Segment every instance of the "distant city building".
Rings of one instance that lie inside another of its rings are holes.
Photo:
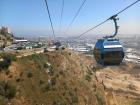
[[[23,39],[15,39],[14,43],[15,42],[16,43],[23,42],[27,42],[29,40]]]
[[[0,33],[11,33],[11,32],[10,28],[2,26],[0,29]]]
[[[30,46],[25,46],[25,49],[32,49],[34,47]]]

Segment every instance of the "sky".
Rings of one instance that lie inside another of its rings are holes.
[[[67,32],[66,31],[67,28],[78,9],[83,1],[84,0],[64,0],[65,3],[64,8],[61,26],[61,29],[60,26],[60,17],[61,13],[62,3],[63,0],[48,0],[48,4],[50,12],[52,18],[52,22],[54,27],[55,35],[58,36],[77,36],[91,27],[94,26],[103,21],[109,17],[115,14],[126,7],[132,3],[137,0],[87,0],[76,19]],[[10,28],[13,33],[17,36],[51,36],[52,32],[47,12],[45,5],[45,1],[43,0],[0,0],[0,26],[6,26]],[[128,35],[140,34],[140,2],[139,2],[133,6],[125,11],[119,15],[118,16],[119,20],[118,21],[118,25],[120,26],[118,35],[119,34]],[[100,27],[86,34],[86,36],[89,35],[99,35],[104,34],[109,35],[114,33],[114,23],[110,20],[104,24]]]

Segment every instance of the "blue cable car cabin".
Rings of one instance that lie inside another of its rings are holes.
[[[119,41],[119,39],[114,39],[110,38],[110,39],[108,38],[106,39],[99,39],[96,43],[96,44],[94,48],[94,55],[95,59],[97,62],[97,63],[105,66],[108,65],[119,65],[122,61],[124,57],[124,53],[123,48]]]
[[[124,51],[122,46],[119,41],[119,39],[112,38],[115,37],[117,35],[118,29],[119,26],[117,26],[117,22],[118,18],[117,17],[116,19],[117,15],[114,15],[109,18],[109,19],[114,21],[115,27],[115,33],[113,35],[104,37],[103,39],[99,39],[96,43],[94,49],[94,55],[95,59],[97,62],[97,63],[105,66],[110,65],[119,65],[122,61],[124,57]]]

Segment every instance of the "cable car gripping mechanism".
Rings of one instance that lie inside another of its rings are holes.
[[[116,36],[117,35],[119,26],[117,24],[117,20],[118,20],[120,19],[115,17],[117,17],[117,13],[116,15],[114,15],[107,19],[109,20],[113,20],[115,25],[115,33],[113,35],[109,36],[108,36],[103,37],[107,39],[108,38],[112,38]]]

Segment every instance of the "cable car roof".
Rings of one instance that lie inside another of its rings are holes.
[[[118,40],[110,40],[112,41],[108,40],[110,41],[106,40],[103,42],[103,47],[106,48],[121,48],[122,46]]]

